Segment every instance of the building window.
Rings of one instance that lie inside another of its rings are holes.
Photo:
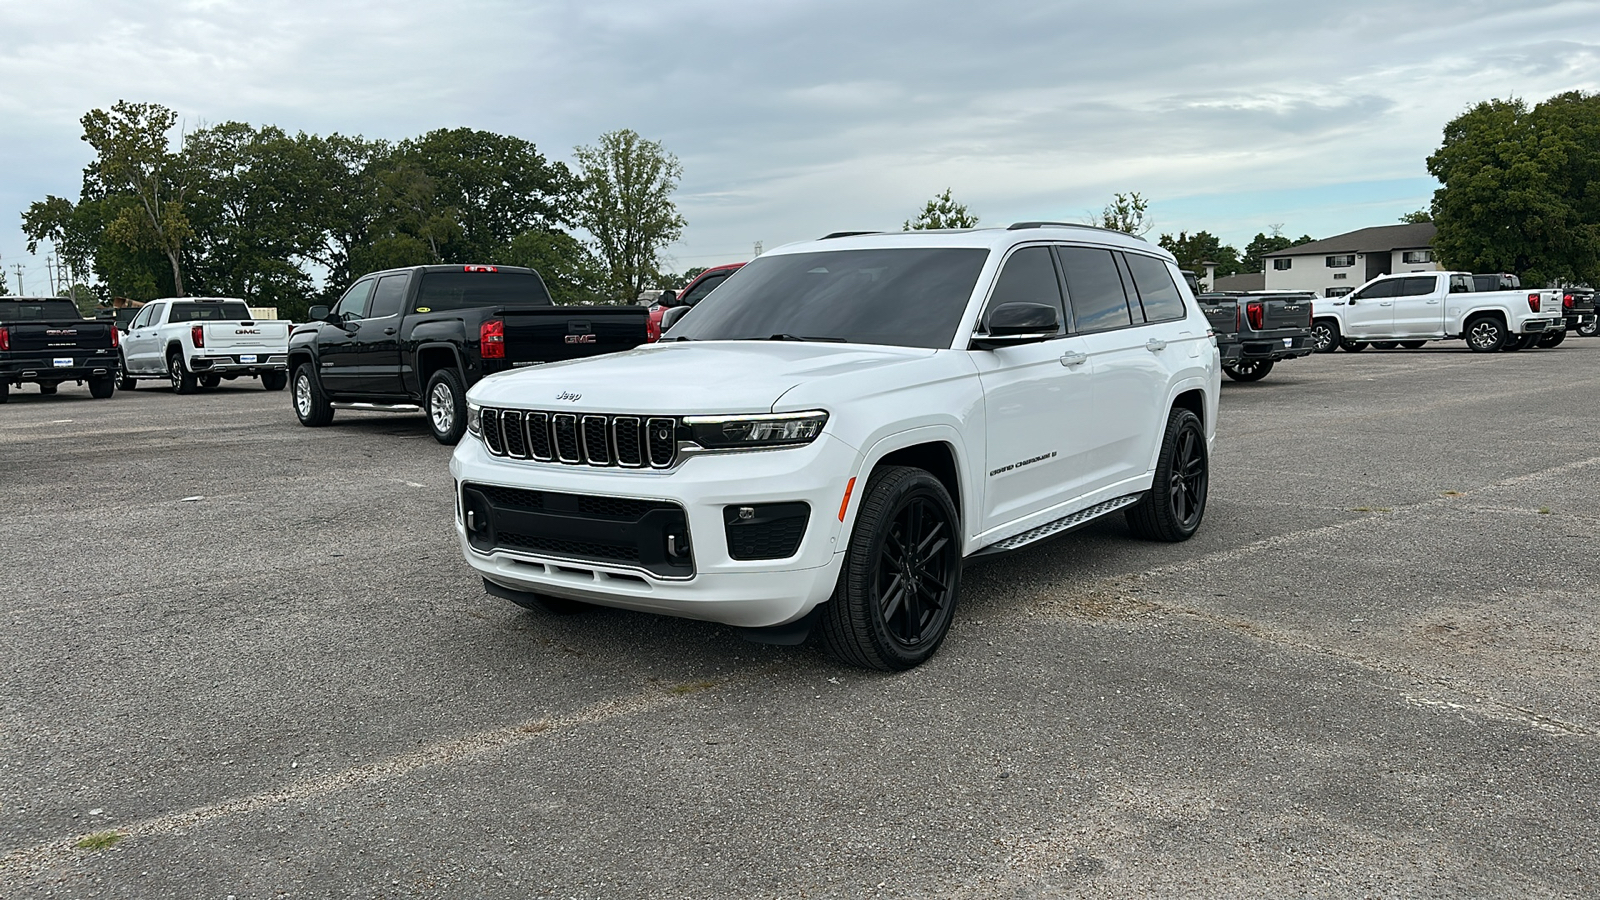
[[[1352,292],[1353,288],[1347,286],[1343,287],[1330,287],[1325,289],[1324,296],[1330,298],[1342,297]]]
[[[1334,273],[1331,277],[1335,280],[1343,280],[1347,278],[1347,273],[1344,273]]]
[[[1340,268],[1351,267],[1355,265],[1355,255],[1338,255],[1326,257],[1326,267],[1333,268]]]
[[[1292,258],[1275,258],[1273,261],[1273,269],[1276,271],[1284,271],[1292,268]]]
[[[1432,250],[1413,250],[1402,252],[1402,264],[1422,264],[1431,263],[1435,260]]]

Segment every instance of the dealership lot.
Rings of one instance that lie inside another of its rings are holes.
[[[454,543],[447,458],[420,418],[341,412],[326,430],[299,427],[286,397],[243,381],[191,398],[148,386],[101,402],[74,385],[47,399],[25,389],[0,410],[0,541],[6,560],[0,616],[0,895],[113,897],[434,896],[668,897],[1281,895],[1580,896],[1600,893],[1600,611],[1595,604],[1600,497],[1600,341],[1573,340],[1556,350],[1476,356],[1454,341],[1419,351],[1321,355],[1284,364],[1262,383],[1225,385],[1210,507],[1198,537],[1180,546],[1133,542],[1119,519],[968,569],[955,626],[943,650],[922,668],[890,677],[839,666],[814,650],[755,647],[724,627],[604,610],[565,619],[528,613],[483,593]],[[77,849],[83,836],[110,832],[107,849]]]

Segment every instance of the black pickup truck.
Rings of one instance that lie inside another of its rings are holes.
[[[1310,355],[1315,350],[1309,336],[1312,319],[1312,295],[1304,293],[1268,293],[1212,292],[1198,295],[1196,299],[1215,333],[1225,373],[1236,381],[1257,381],[1267,376],[1277,361]]]
[[[104,399],[113,395],[119,371],[119,334],[112,321],[84,319],[73,301],[61,298],[0,297],[0,404],[7,401],[11,387],[31,382],[37,384],[42,394],[54,394],[62,381],[87,382],[93,398]]]
[[[1547,348],[1556,346],[1564,340],[1568,331],[1590,338],[1600,331],[1600,321],[1597,317],[1596,293],[1593,289],[1569,287],[1562,290],[1565,330],[1560,332],[1552,332],[1541,337],[1538,343],[1539,347]]]
[[[466,429],[465,392],[481,378],[499,371],[629,349],[646,342],[648,311],[640,306],[554,306],[540,275],[528,268],[472,265],[433,265],[381,271],[358,278],[333,308],[312,307],[309,324],[297,326],[289,338],[293,406],[302,425],[326,426],[338,408],[392,411],[425,411],[436,440],[456,444]]]

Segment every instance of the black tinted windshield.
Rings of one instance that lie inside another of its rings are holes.
[[[56,300],[51,299],[20,301],[11,301],[0,299],[0,321],[13,322],[78,320],[82,317],[73,301],[64,299]]]
[[[253,318],[246,304],[240,301],[218,303],[198,302],[174,302],[168,323],[216,321],[247,321]]]
[[[775,255],[757,259],[736,272],[673,328],[670,335],[698,340],[770,339],[775,336],[927,348],[949,348],[989,251],[985,249],[890,248]]]
[[[551,306],[552,302],[546,287],[538,275],[526,272],[447,272],[424,272],[413,310],[420,312],[461,309],[492,306]]]

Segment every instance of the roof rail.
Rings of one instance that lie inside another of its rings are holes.
[[[818,240],[824,240],[854,236],[878,234],[883,233],[878,231],[840,231],[824,235]]]
[[[1061,227],[1078,228],[1119,234],[1142,241],[1148,242],[1144,237],[1112,229],[1080,223],[1049,221],[1027,221],[1015,223],[1009,226],[1006,230],[1019,230],[1046,227]]]

